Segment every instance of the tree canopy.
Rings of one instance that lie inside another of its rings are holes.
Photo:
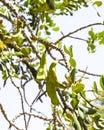
[[[89,6],[93,6],[98,17],[101,17],[100,13],[97,9],[103,7],[103,2],[99,0],[91,1],[93,0],[1,0],[0,3],[0,63],[1,91],[7,91],[6,95],[2,95],[0,102],[0,107],[2,119],[5,123],[7,129],[26,130],[32,130],[37,128],[41,121],[45,124],[45,128],[43,125],[43,129],[50,130],[104,130],[104,110],[103,106],[104,102],[104,77],[103,73],[99,74],[94,73],[87,71],[86,65],[84,70],[77,67],[77,63],[80,62],[75,59],[74,54],[75,51],[74,46],[75,45],[70,43],[70,38],[77,42],[79,41],[86,44],[86,49],[89,54],[91,53],[95,54],[97,50],[96,48],[101,45],[104,45],[104,21],[90,23],[90,24],[82,26],[76,29],[65,34],[61,28],[55,20],[59,18],[62,19],[69,16],[74,18],[74,14],[82,8],[89,8]],[[93,81],[92,86],[89,86],[83,81],[87,79],[87,82],[90,82],[90,77],[96,77],[97,79]],[[84,30],[88,36],[79,36],[79,32]],[[102,30],[98,31],[95,30],[95,26],[102,27]],[[3,105],[3,98],[5,101],[6,97],[10,101]],[[42,111],[38,110],[38,107],[42,108]],[[70,21],[66,21],[66,23],[63,22],[63,25]],[[68,39],[69,43],[64,40]],[[49,108],[49,112],[47,111],[47,107]],[[79,17],[77,22],[80,22]],[[9,94],[12,94],[10,99]],[[37,124],[36,119],[39,119]]]

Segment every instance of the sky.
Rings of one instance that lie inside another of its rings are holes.
[[[74,57],[76,60],[77,64],[77,68],[84,70],[85,70],[87,66],[89,66],[88,67],[87,71],[92,73],[103,74],[104,74],[104,63],[103,59],[104,53],[104,46],[97,46],[96,51],[95,53],[91,53],[89,54],[87,50],[87,44],[84,42],[78,40],[68,39],[68,38],[62,42],[68,45],[68,46],[73,45],[74,53]],[[99,9],[97,8],[101,15],[101,17],[97,16],[97,15],[96,11],[94,7],[89,6],[88,8],[83,8],[78,11],[74,13],[74,16],[70,16],[64,17],[64,16],[56,18],[55,19],[56,22],[60,27],[63,34],[66,34],[72,31],[76,30],[76,29],[89,24],[91,23],[102,22],[102,21],[104,17],[104,6],[100,7]],[[13,119],[12,118],[14,117],[15,113],[18,113],[20,109],[18,108],[19,104],[18,103],[20,99],[16,98],[18,97],[18,93],[16,93],[16,91],[14,87],[8,82],[8,85],[4,88],[1,87],[0,94],[0,102],[3,104],[4,108],[8,114],[9,118]],[[50,113],[51,109],[50,109],[48,104],[42,104],[39,102],[38,104],[37,102],[36,108],[44,113],[49,113],[49,117],[50,115]],[[45,130],[45,127],[43,127],[43,123],[39,120],[36,119],[35,121],[35,125],[34,123],[31,124],[31,128],[29,130],[37,129],[38,130]],[[1,113],[0,114],[0,130],[7,130],[8,124],[3,117]],[[33,92],[30,90],[34,89],[34,87],[33,83],[30,83],[26,93],[28,93],[28,96],[30,101],[32,97],[33,99],[34,97],[34,90]],[[99,80],[96,78],[92,78],[91,76],[91,79],[87,79],[83,81],[83,82],[87,84],[86,86],[91,87],[93,80]],[[87,38],[87,34],[86,31],[81,31],[76,35],[79,37]],[[61,33],[59,34],[56,33],[56,35],[52,35],[52,38],[55,40],[60,38],[61,37]],[[98,31],[104,30],[104,28],[102,25],[101,27],[97,26],[96,25],[95,30]],[[63,71],[59,71],[58,73],[60,81],[62,79]],[[2,80],[0,76],[0,81]],[[20,122],[18,122],[19,124],[20,126]],[[15,92],[15,97],[14,95]],[[29,93],[27,92],[31,92]]]

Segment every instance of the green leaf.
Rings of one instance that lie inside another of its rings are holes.
[[[40,30],[44,29],[45,25],[43,24],[41,25],[40,26]]]
[[[78,107],[79,100],[78,99],[77,95],[73,93],[72,96],[71,104],[74,109]]]
[[[15,78],[19,78],[19,75],[15,73],[14,76]]]
[[[19,37],[17,39],[17,44],[20,48],[21,47],[23,42],[23,38]]]
[[[95,130],[104,130],[103,120],[102,122],[100,121],[96,122],[93,123],[94,129]]]
[[[59,105],[59,100],[56,93],[56,89],[54,85],[53,87],[54,83],[52,86],[52,82],[51,84],[48,78],[46,84],[46,89],[49,97],[50,97],[52,104],[57,105]]]
[[[98,43],[102,45],[104,44],[104,31],[102,31],[96,34],[97,36]]]
[[[64,45],[64,52],[70,56],[71,57],[73,57],[72,45],[68,48],[67,49],[66,45]]]
[[[62,42],[60,42],[62,41],[58,42],[58,47],[59,49],[62,45]]]
[[[91,115],[96,113],[98,111],[94,109],[89,107],[80,105],[79,108],[86,114]]]
[[[75,82],[75,78],[76,70],[77,69],[73,68],[70,73],[71,83],[74,83]]]
[[[38,8],[35,8],[31,10],[34,14],[37,14],[45,11],[49,13],[54,13],[56,11],[54,10],[49,8],[48,4],[47,3],[43,3],[45,4],[41,4]]]
[[[46,2],[48,5],[50,9],[55,10],[56,6],[55,8],[55,4],[54,0],[46,0]]]
[[[85,117],[84,112],[79,108],[78,107],[78,112],[81,119],[84,119]]]
[[[88,130],[95,130],[93,126],[91,124],[89,127],[88,125]]]
[[[1,13],[5,13],[6,9],[5,8],[1,8],[0,11]]]
[[[74,58],[70,57],[69,62],[71,67],[76,67],[76,62]]]
[[[54,31],[59,31],[61,29],[59,27],[55,27],[51,29]]]
[[[22,48],[21,50],[24,55],[27,56],[31,53],[31,49],[29,48]]]
[[[0,66],[0,71],[3,71],[3,67],[1,63]]]
[[[104,91],[99,90],[98,93],[98,97],[99,95],[98,99],[104,101]]]
[[[88,108],[88,112],[87,110],[86,114],[91,115],[96,113],[98,111],[92,108]]]
[[[96,48],[96,47],[93,42],[88,41],[88,48],[87,46],[88,51],[94,53]]]
[[[64,46],[64,52],[69,55],[69,51],[66,46],[65,44]]]
[[[95,81],[94,80],[93,86],[94,92],[98,93],[97,85]]]
[[[46,34],[48,35],[52,34],[48,31],[46,31]]]
[[[27,7],[30,3],[31,0],[27,0],[26,2],[25,0],[24,6],[26,6]]]
[[[81,104],[80,103],[79,108],[83,113],[86,113],[88,111],[88,107],[85,106]]]
[[[37,71],[37,74],[36,79],[39,81],[45,80],[46,78],[47,73],[46,66],[46,53],[43,53],[42,57],[40,61],[40,65]]]
[[[70,113],[67,111],[66,110],[65,116],[65,120],[70,121],[72,121],[73,120],[72,113]]]
[[[56,93],[56,89],[58,81],[56,74],[56,66],[57,62],[52,62],[54,63],[50,63],[52,64],[50,65],[47,77],[46,82],[46,88],[48,95],[51,99],[52,104],[57,105],[59,105],[59,100]]]
[[[52,62],[49,68],[49,69],[46,80],[46,89],[48,94],[51,99],[52,103],[55,105],[59,105],[59,101],[56,93],[56,89],[59,88],[65,89],[66,87],[58,81],[58,79],[56,73],[56,66],[57,62]]]
[[[84,89],[85,88],[84,84],[80,83],[78,83],[73,85],[72,86],[72,91],[76,93],[81,93]]]
[[[88,33],[90,35],[92,40],[96,40],[97,38],[96,34],[94,32],[92,28]]]
[[[72,48],[73,50],[72,45],[68,48],[70,57],[73,57],[73,51]]]
[[[99,8],[102,4],[102,1],[98,0],[99,1],[96,1],[92,4],[98,6]]]
[[[15,56],[19,56],[23,55],[22,52],[16,52],[15,50],[14,54],[11,55]]]
[[[73,125],[75,129],[76,130],[82,130],[79,122],[77,117],[75,113],[73,113]]]
[[[103,91],[104,89],[104,77],[103,74],[100,78],[100,85]]]
[[[101,116],[97,113],[96,113],[93,118],[95,122],[99,121],[99,120]]]
[[[42,12],[46,10],[44,8],[46,5],[42,8],[41,7],[37,8],[30,10],[35,14],[41,13]]]
[[[49,27],[45,25],[44,29],[47,30],[49,29]]]
[[[103,121],[104,123],[104,119],[101,118],[103,113],[100,115],[97,113],[95,115],[94,113],[93,119],[95,123],[95,127],[100,128],[102,130],[104,129],[104,125]],[[104,111],[103,109],[102,111]]]
[[[47,77],[49,78],[50,82],[51,84],[52,82],[52,86],[54,83],[54,87],[59,88],[65,89],[66,87],[62,84],[60,83],[57,77],[56,72],[56,68],[57,62],[56,61],[52,63],[51,64],[49,68],[49,71]]]
[[[50,23],[48,24],[50,27],[54,27],[56,25],[53,20],[49,20],[48,22]]]
[[[15,64],[12,65],[12,66],[15,71],[15,74],[18,74],[20,71],[19,66]]]
[[[2,76],[3,74],[2,78],[5,82],[6,81],[8,77],[7,71],[5,70],[3,71],[2,72]]]

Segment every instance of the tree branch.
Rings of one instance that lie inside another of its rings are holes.
[[[0,104],[0,108],[1,112],[2,113],[4,117],[10,125],[9,128],[13,127],[12,126],[18,130],[24,130],[19,128],[17,126],[9,120],[5,111],[2,105],[3,104]]]
[[[102,75],[100,74],[96,74],[92,73],[79,69],[78,70],[78,71],[86,74],[92,76],[100,77]]]
[[[93,26],[102,25],[104,26],[104,24],[99,22],[97,23],[93,23],[82,27],[77,29],[74,31],[67,33],[69,34],[64,35],[55,42],[56,45],[58,43],[67,37],[69,37],[69,36],[78,32],[85,29]]]

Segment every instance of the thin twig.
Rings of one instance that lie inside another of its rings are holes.
[[[102,75],[100,74],[96,74],[92,73],[79,69],[78,70],[78,71],[86,74],[92,76],[100,77]]]
[[[104,24],[99,22],[97,23],[93,23],[82,27],[77,29],[74,31],[67,33],[69,34],[64,35],[55,42],[56,45],[58,43],[67,37],[69,37],[69,36],[78,32],[84,29],[86,29],[93,26],[100,25],[104,25]]]
[[[19,88],[18,91],[20,95],[21,100],[22,112],[25,113],[24,104],[23,97],[21,92]],[[25,126],[25,130],[27,130],[27,126],[26,117],[24,113],[24,120]]]
[[[56,125],[57,117],[57,110],[55,105],[54,107],[53,110],[54,108],[53,113],[53,120],[54,130],[57,130],[57,123]]]
[[[81,40],[82,41],[86,42],[88,41],[84,39],[79,37],[69,36],[67,36],[73,39]]]
[[[57,91],[59,95],[64,107],[63,110],[65,113],[66,109],[67,109],[72,112],[74,110],[66,104],[66,102],[63,97],[60,90],[58,88]]]
[[[63,130],[69,130],[69,128],[67,128],[67,127],[62,120],[62,116],[61,118],[60,115],[57,111],[57,122],[62,126]]]
[[[32,108],[32,107],[37,99],[37,95],[34,100],[32,102],[30,106],[30,113],[31,113],[33,109]],[[31,119],[31,115],[29,115],[27,122],[27,128],[29,125],[29,123]],[[38,96],[40,94],[41,90],[38,92]]]
[[[19,128],[17,126],[9,120],[5,111],[2,105],[3,104],[0,104],[0,108],[1,112],[2,113],[4,117],[10,125],[9,128],[13,127],[12,126],[18,130],[24,130]]]
[[[32,42],[26,34],[24,30],[23,33],[23,34],[25,38],[26,38],[34,52],[39,59],[41,59],[40,55],[37,53],[39,53],[36,49],[34,45],[33,46]]]
[[[32,117],[36,118],[46,121],[52,121],[54,119],[48,118],[42,115],[38,115],[31,113],[23,112],[25,113],[18,113],[20,114],[16,116],[13,120],[13,122],[16,122],[14,121],[20,117],[20,116],[25,115],[23,114],[30,116],[28,117],[34,116]]]
[[[90,105],[93,109],[93,107],[97,109],[99,109],[97,107],[92,105],[90,102],[91,101],[88,101],[80,92],[80,96]]]

